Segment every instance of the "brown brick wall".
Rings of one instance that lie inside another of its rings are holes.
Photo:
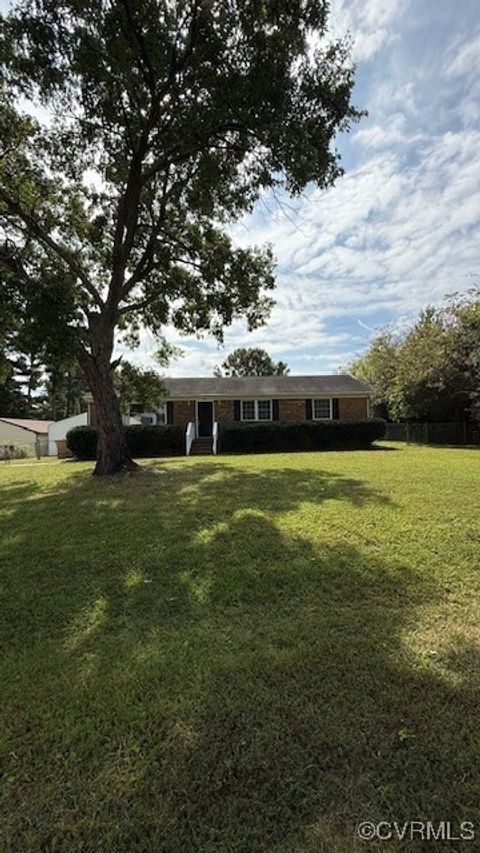
[[[234,409],[234,400],[220,400],[215,402],[214,407],[214,419],[221,424],[230,423],[234,421],[235,414]]]
[[[306,406],[305,399],[279,399],[278,404],[279,421],[284,422],[300,422],[306,420]]]
[[[339,419],[366,419],[368,415],[367,398],[339,398]]]
[[[279,421],[287,423],[300,422],[306,420],[306,407],[305,398],[300,399],[278,399]],[[366,398],[339,398],[339,419],[362,419],[367,418],[368,411]],[[189,421],[195,421],[195,400],[173,401],[173,423],[185,429]],[[214,406],[214,419],[221,423],[232,423],[234,419],[234,400],[216,400]]]
[[[190,421],[195,422],[195,400],[185,400],[179,401],[175,400],[173,403],[173,424],[179,426],[185,430]]]
[[[285,422],[296,422],[305,420],[305,399],[287,399],[289,400],[280,399],[278,402],[279,416],[279,420]],[[222,400],[220,401],[215,401],[215,419],[220,423],[231,423],[235,420],[234,400]]]
[[[305,399],[281,399],[278,401],[279,411],[279,420],[283,422],[300,422],[306,420],[306,403]],[[367,402],[366,398],[339,398],[339,419],[362,419],[367,418],[368,413]]]

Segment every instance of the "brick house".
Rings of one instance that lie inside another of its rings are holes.
[[[348,375],[287,376],[168,378],[164,380],[168,396],[167,402],[161,407],[152,412],[135,412],[136,416],[144,423],[171,424],[180,426],[186,435],[186,445],[188,454],[193,441],[215,448],[218,425],[236,422],[247,423],[273,421],[292,423],[307,420],[350,419],[367,419],[369,415],[369,390],[362,382]],[[88,423],[95,424],[95,413],[92,398],[88,398]]]

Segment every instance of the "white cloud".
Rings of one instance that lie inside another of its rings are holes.
[[[330,30],[335,36],[344,35],[348,30],[354,37],[354,56],[357,62],[369,60],[381,49],[393,41],[397,35],[396,25],[408,5],[408,0],[333,0],[330,18]]]
[[[455,108],[455,112],[465,127],[474,127],[478,126],[480,95],[480,31],[461,42],[455,44],[447,56],[445,72],[446,76],[456,88],[454,98],[458,102]]]
[[[403,142],[405,138],[406,117],[401,114],[395,114],[388,118],[390,119],[386,125],[376,124],[361,128],[355,133],[354,140],[366,147],[371,148],[378,148],[387,147],[390,145]]]
[[[451,77],[458,77],[465,76],[473,78],[478,78],[480,71],[480,32],[467,39],[452,49],[447,59],[446,68],[446,76]]]
[[[400,113],[382,114],[383,124],[378,123],[363,126],[355,133],[353,138],[354,142],[359,143],[365,148],[374,149],[411,146],[417,143],[424,141],[428,138],[423,132],[409,130],[406,114]]]

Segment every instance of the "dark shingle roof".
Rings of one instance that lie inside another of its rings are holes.
[[[226,398],[234,399],[264,397],[275,398],[279,397],[306,398],[318,396],[369,396],[369,390],[366,385],[349,375],[342,374],[338,375],[290,376],[210,377],[178,378],[165,378],[164,383],[172,399],[197,399],[201,397]]]

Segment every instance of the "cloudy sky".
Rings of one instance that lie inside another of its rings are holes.
[[[479,120],[480,70],[480,4],[473,0],[332,0],[332,28],[335,34],[350,31],[355,41],[355,54],[358,65],[354,102],[370,115],[338,142],[346,172],[332,190],[321,193],[312,188],[299,203],[282,211],[268,198],[252,216],[235,226],[235,237],[241,244],[272,242],[277,260],[277,303],[267,327],[249,334],[241,322],[228,330],[222,350],[213,342],[169,336],[184,349],[184,357],[171,364],[171,375],[208,375],[234,346],[264,346],[275,358],[286,360],[294,374],[336,371],[365,349],[376,327],[404,322],[424,305],[440,301],[444,294],[469,288],[480,271],[480,132]],[[134,359],[146,365],[155,343],[147,335]]]

